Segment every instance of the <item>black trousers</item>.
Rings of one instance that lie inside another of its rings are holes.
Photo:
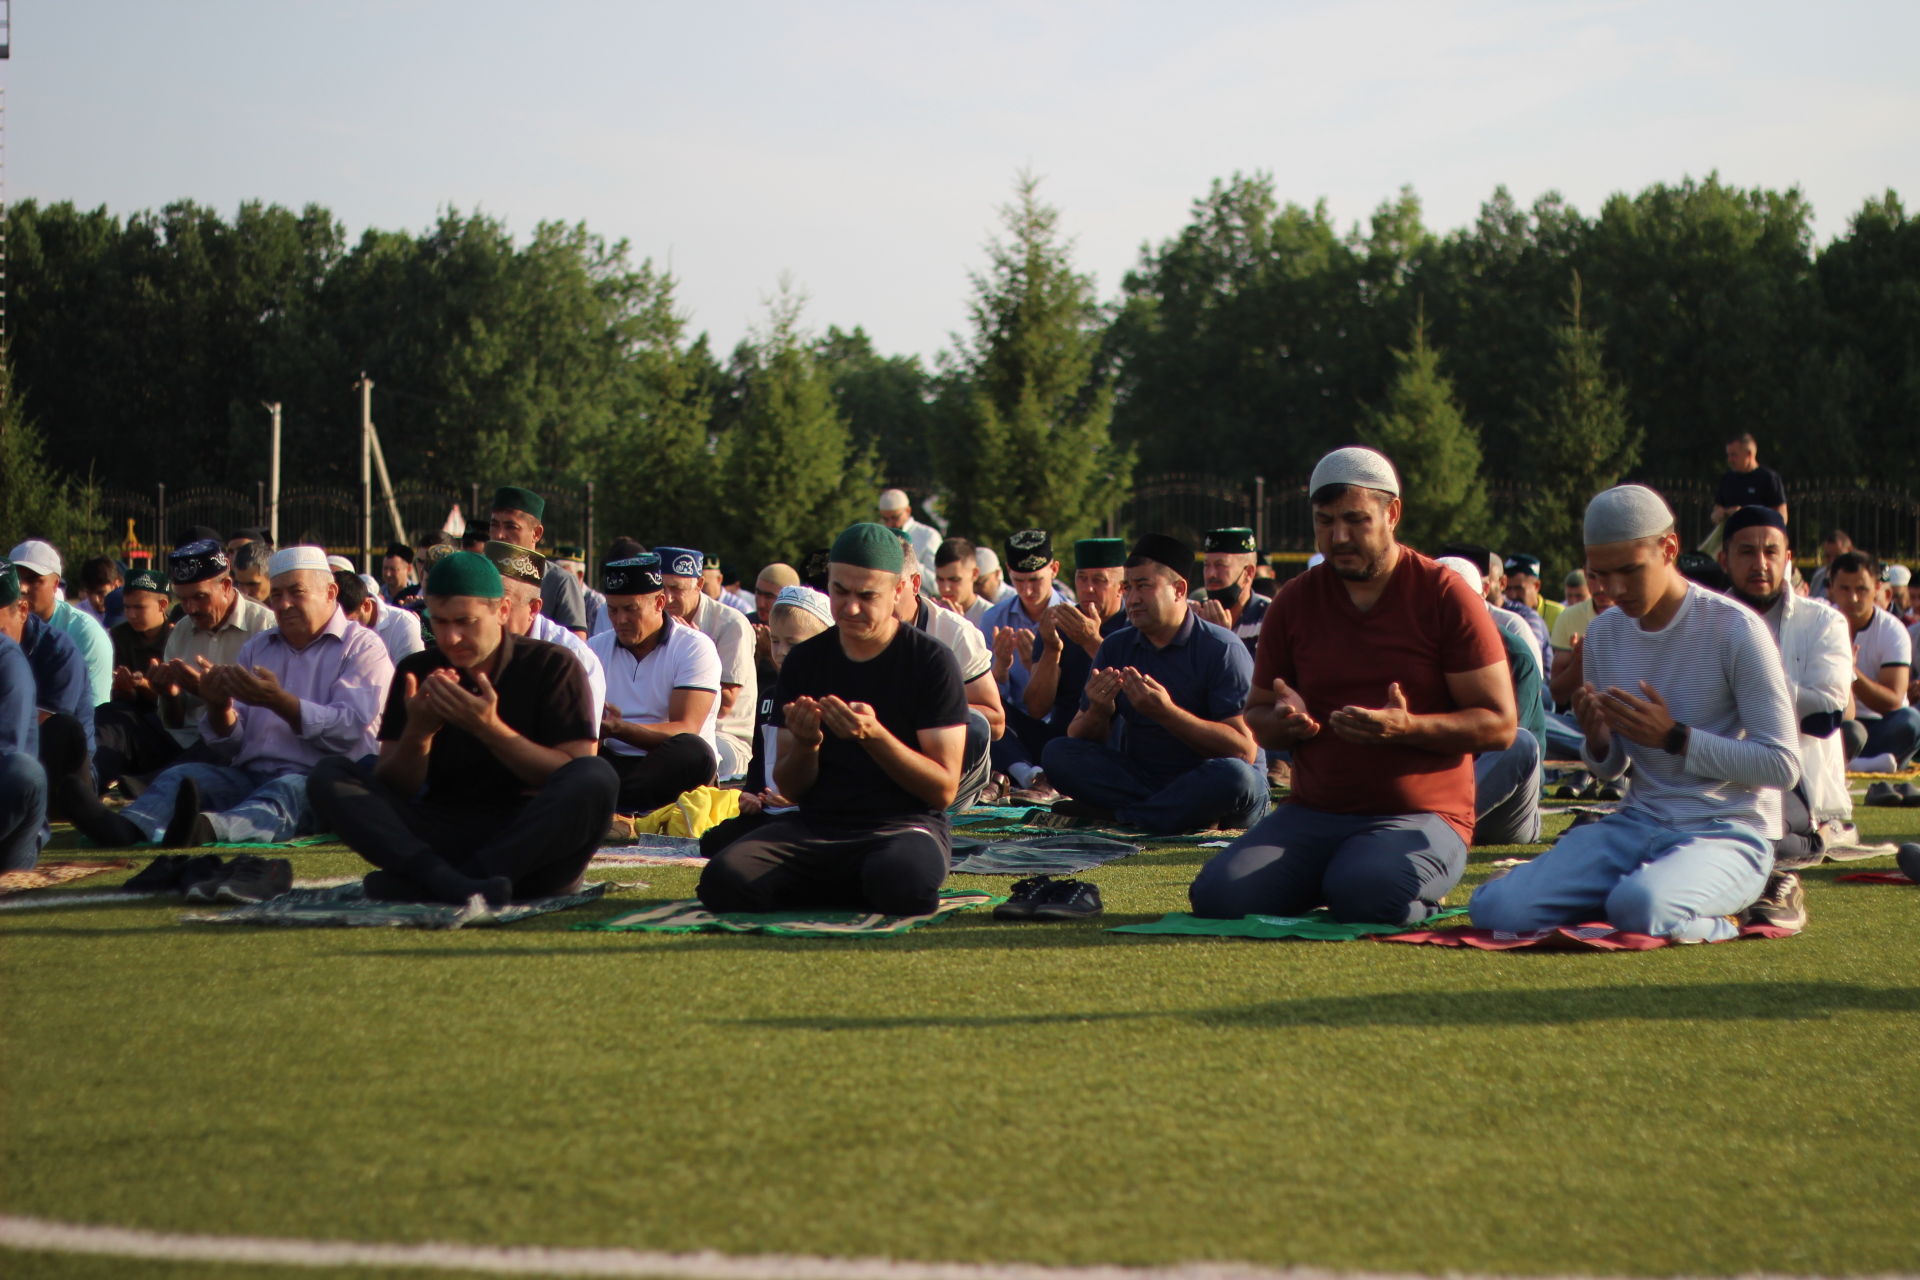
[[[774,818],[720,850],[704,870],[697,891],[702,904],[712,912],[760,912],[809,909],[860,910],[907,916],[931,914],[938,905],[938,891],[949,873],[951,858],[950,830],[944,818],[929,815],[840,823],[795,814]]]
[[[471,878],[481,880],[503,876],[513,881],[516,900],[549,896],[566,890],[581,877],[611,819],[618,784],[611,767],[596,757],[575,759],[553,772],[531,798],[491,806],[441,802],[404,796],[373,776],[371,764],[330,756],[316,765],[309,778],[308,795],[321,829],[339,833],[347,844],[373,865],[402,876],[421,855],[436,856]]]
[[[157,711],[123,703],[112,703],[96,708],[95,719],[96,750],[95,769],[101,790],[125,775],[140,775],[157,771],[179,761],[187,750],[168,732]]]
[[[72,820],[74,807],[93,801],[97,791],[92,758],[89,754],[84,727],[74,716],[56,712],[41,722],[38,758],[45,773],[49,813],[53,820]]]
[[[686,791],[712,783],[716,775],[716,760],[713,752],[698,734],[683,733],[668,739],[642,756],[624,755],[601,748],[601,758],[611,765],[619,780],[618,810],[624,813],[648,813],[672,802]]]

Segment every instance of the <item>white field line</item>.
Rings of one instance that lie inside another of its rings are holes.
[[[64,1223],[0,1214],[0,1248],[163,1261],[301,1267],[372,1267],[475,1271],[509,1276],[656,1277],[662,1280],[1368,1280],[1414,1280],[1406,1273],[1339,1272],[1310,1268],[1274,1268],[1245,1263],[1185,1263],[1151,1267],[1055,1266],[1019,1263],[947,1263],[779,1255],[733,1256],[710,1252],[670,1253],[630,1249],[475,1246],[443,1243],[403,1244],[171,1234],[116,1227]],[[1459,1273],[1447,1273],[1451,1280],[1467,1280]],[[1744,1280],[1767,1280],[1758,1274]]]

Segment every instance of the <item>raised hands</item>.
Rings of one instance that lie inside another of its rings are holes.
[[[1291,743],[1304,742],[1316,736],[1323,726],[1309,714],[1304,698],[1283,679],[1277,677],[1271,682],[1275,698],[1273,713],[1277,727],[1286,740]]]
[[[857,741],[873,739],[885,733],[872,706],[862,702],[847,702],[834,694],[819,700],[820,713],[824,725],[842,739]]]
[[[498,715],[498,695],[486,675],[474,673],[477,692],[469,692],[461,686],[458,675],[450,668],[439,668],[429,673],[419,690],[431,713],[443,723],[481,737],[502,724]],[[413,705],[410,697],[408,710],[411,716]],[[410,693],[415,686],[409,681]]]
[[[803,696],[788,702],[783,709],[785,727],[801,747],[817,748],[823,740],[823,723],[820,703],[811,697]]]
[[[1007,677],[1016,658],[1024,662],[1023,642],[1026,633],[1021,628],[1000,626],[995,628],[992,641],[993,657],[993,672],[996,682],[1003,682]]]
[[[1095,670],[1088,678],[1084,690],[1090,705],[1108,714],[1112,713],[1115,708],[1117,698],[1121,692],[1124,680],[1122,669],[1108,667]]]
[[[200,694],[202,678],[214,669],[214,665],[203,655],[196,655],[191,660],[175,659],[164,664],[169,681],[179,690],[194,694]]]
[[[1333,732],[1344,741],[1364,745],[1379,745],[1405,736],[1412,727],[1412,717],[1402,687],[1397,682],[1389,685],[1386,707],[1375,709],[1347,706],[1330,713],[1328,723]]]
[[[1169,691],[1152,677],[1131,667],[1121,668],[1121,691],[1128,699],[1134,710],[1152,719],[1160,720],[1175,708]]]
[[[1231,629],[1230,614],[1217,600],[1210,599],[1189,605],[1201,620],[1223,627]]]
[[[1093,616],[1091,604],[1078,606],[1063,603],[1051,607],[1046,614],[1063,640],[1090,652],[1097,647],[1099,636],[1097,620]]]
[[[1617,687],[1610,687],[1603,692],[1593,690],[1591,686],[1583,686],[1583,691],[1591,694],[1599,714],[1608,729],[1639,745],[1652,748],[1662,748],[1676,723],[1665,701],[1655,688],[1645,681],[1639,681],[1642,698]]]

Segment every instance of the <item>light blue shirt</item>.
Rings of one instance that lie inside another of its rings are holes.
[[[57,600],[48,625],[68,636],[79,650],[87,668],[89,690],[95,707],[106,703],[111,699],[113,662],[112,643],[108,633],[97,620],[63,600]]]
[[[1031,668],[1038,656],[1038,623],[1028,615],[1016,591],[1008,587],[1000,600],[989,608],[975,623],[984,635],[990,655],[993,650],[993,641],[996,627],[1016,627],[1033,633],[1033,641],[1025,653],[1018,655],[1009,670],[1008,678],[998,686],[1004,703],[1010,709],[1025,709],[1024,692],[1031,675]],[[1071,602],[1056,582],[1048,606]]]

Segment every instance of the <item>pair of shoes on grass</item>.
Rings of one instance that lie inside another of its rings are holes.
[[[205,903],[214,902],[255,903],[288,892],[292,886],[292,862],[287,859],[271,859],[243,854],[224,862],[217,856],[160,855],[122,887],[136,893],[181,893],[188,902]]]
[[[993,914],[995,919],[1010,921],[1049,921],[1083,919],[1099,915],[1104,909],[1097,886],[1075,879],[1054,879],[1050,876],[1042,875],[1021,880],[1014,884],[1008,901],[995,907]]]
[[[1869,784],[1864,800],[1865,804],[1872,807],[1920,807],[1920,788],[1911,782],[1892,783],[1882,780]]]

